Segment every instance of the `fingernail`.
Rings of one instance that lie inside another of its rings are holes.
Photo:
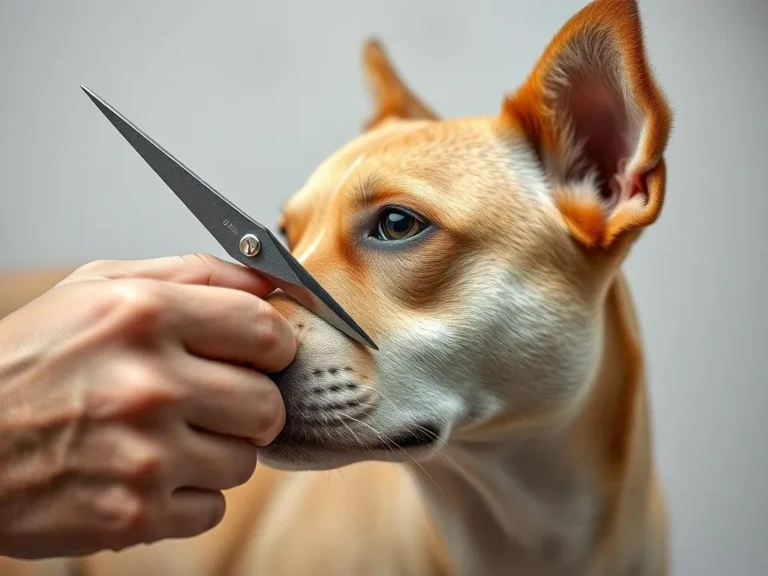
[[[257,446],[262,447],[269,445],[280,433],[284,427],[286,418],[285,407],[283,399],[279,391],[276,389],[265,395],[260,406],[261,417],[261,421],[266,427],[255,437],[252,440]]]

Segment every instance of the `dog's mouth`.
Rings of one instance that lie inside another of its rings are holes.
[[[380,432],[373,432],[373,428],[355,430],[349,427],[341,428],[335,426],[326,428],[322,427],[288,426],[278,438],[276,443],[286,447],[292,446],[298,448],[312,449],[320,451],[335,452],[341,451],[348,452],[391,452],[395,450],[426,448],[440,441],[440,428],[436,423],[429,422],[412,426],[388,433]]]
[[[438,441],[440,437],[440,431],[436,424],[428,423],[423,425],[419,425],[396,433],[387,438],[375,443],[370,447],[374,450],[386,450],[394,448],[401,449],[410,449],[430,446]]]
[[[354,427],[316,426],[298,425],[290,421],[281,434],[269,445],[262,450],[262,461],[271,466],[291,470],[329,470],[364,461],[408,462],[430,457],[439,447],[441,439],[441,429],[437,424],[428,422],[417,425],[409,425],[385,431],[380,430],[374,431],[373,427],[362,423]]]

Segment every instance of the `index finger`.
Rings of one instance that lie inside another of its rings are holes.
[[[274,285],[257,271],[238,264],[228,262],[208,254],[186,254],[188,255],[164,257],[142,260],[107,260],[92,262],[83,266],[68,277],[65,281],[69,281],[98,278],[103,279],[114,279],[137,278],[152,279],[184,284],[223,287],[247,292],[260,297],[265,297],[275,289]]]
[[[219,287],[176,285],[165,284],[166,304],[163,317],[164,325],[180,342],[188,352],[206,358],[230,363],[245,364],[267,372],[277,372],[287,367],[294,358],[296,351],[296,341],[292,326],[273,306],[261,298],[239,291]]]

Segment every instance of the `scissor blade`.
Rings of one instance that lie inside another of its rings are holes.
[[[269,240],[269,249],[273,249],[276,254],[273,260],[280,260],[281,268],[288,267],[296,281],[288,282],[272,275],[267,272],[261,272],[266,276],[279,288],[295,299],[303,306],[341,331],[359,342],[378,351],[377,345],[355,321],[322,287],[271,232],[265,228],[264,233]],[[282,271],[281,277],[289,276],[288,271]]]
[[[233,258],[245,265],[256,269],[269,278],[279,288],[288,294],[309,310],[349,336],[365,345],[378,349],[374,342],[362,329],[301,265],[268,229],[257,223],[195,174],[111,106],[85,86],[80,86],[113,125]],[[260,250],[255,257],[245,256],[239,249],[240,240],[244,234],[253,234],[260,240]]]
[[[339,330],[362,344],[374,349],[379,350],[374,341],[331,299],[332,307],[314,292],[308,288],[294,284],[285,283],[284,285],[279,281],[273,281],[279,288],[297,301],[304,307]]]
[[[225,223],[244,213],[205,182],[101,98],[85,86],[80,86],[98,108],[155,172],[230,254],[233,241],[232,233]]]

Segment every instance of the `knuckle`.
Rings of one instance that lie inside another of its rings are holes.
[[[159,450],[152,448],[148,448],[141,450],[134,449],[130,451],[130,455],[125,460],[124,469],[124,473],[127,478],[133,480],[144,480],[157,479],[161,477],[165,467],[165,460],[162,454]]]
[[[115,385],[110,387],[116,412],[120,414],[136,414],[149,411],[175,403],[180,397],[179,388],[167,382],[158,369],[154,367],[149,360],[131,359],[116,365],[114,379]]]
[[[163,311],[163,300],[159,291],[153,282],[133,280],[117,280],[110,282],[111,297],[113,305],[124,313],[128,326],[138,329],[146,329],[154,327]]]
[[[94,420],[113,420],[122,418],[127,414],[135,413],[137,406],[146,406],[148,391],[155,387],[153,381],[155,376],[146,363],[133,359],[126,361],[115,361],[101,377],[105,385],[89,387],[85,397],[85,406],[90,418]]]
[[[115,377],[121,387],[143,393],[151,390],[157,387],[158,374],[149,361],[137,358],[130,358],[115,366]]]
[[[91,274],[100,274],[115,267],[115,261],[106,259],[100,259],[88,262],[78,267],[76,272],[86,275]]]
[[[115,486],[110,488],[97,498],[95,504],[97,517],[100,519],[103,530],[107,533],[114,536],[127,536],[141,531],[147,523],[150,508],[149,504],[143,496],[124,486]]]

